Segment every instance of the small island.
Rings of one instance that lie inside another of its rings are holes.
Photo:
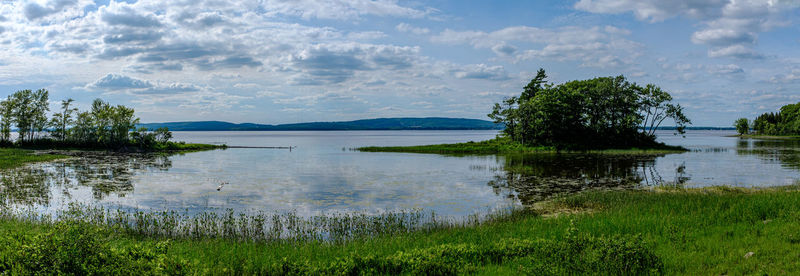
[[[789,104],[782,106],[778,112],[767,112],[760,115],[755,119],[751,121],[744,117],[737,119],[734,123],[739,137],[746,138],[769,139],[800,139],[800,102],[793,104]]]
[[[0,167],[5,168],[17,166],[22,163],[45,161],[62,158],[72,150],[103,150],[117,152],[181,152],[227,148],[224,145],[196,144],[170,141],[173,135],[166,127],[153,130],[136,127],[140,120],[135,115],[134,109],[121,105],[113,105],[100,99],[93,100],[89,111],[80,111],[73,106],[74,99],[66,99],[61,102],[61,109],[48,120],[49,104],[49,91],[45,89],[17,91],[0,102],[0,147],[4,154],[0,156]],[[57,154],[37,154],[29,150],[58,150]],[[12,138],[12,130],[15,126],[18,135],[15,142]]]
[[[540,68],[536,75],[518,96],[507,98],[501,103],[496,103],[488,117],[505,126],[501,135],[494,139],[486,141],[450,144],[398,147],[361,147],[356,150],[370,152],[400,152],[454,154],[490,154],[564,152],[635,153],[661,153],[687,151],[683,147],[667,145],[656,141],[655,132],[667,118],[674,122],[676,134],[684,134],[686,126],[692,122],[684,114],[681,106],[672,102],[672,95],[653,84],[641,86],[627,80],[623,75],[571,81],[561,84],[546,83],[547,74]]]

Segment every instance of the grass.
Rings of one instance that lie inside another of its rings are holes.
[[[452,154],[506,154],[529,153],[549,153],[564,152],[587,153],[610,154],[661,154],[683,152],[688,150],[682,147],[666,145],[662,143],[655,144],[651,147],[645,148],[609,149],[585,150],[559,150],[553,147],[545,146],[528,146],[517,142],[513,142],[506,138],[497,138],[489,140],[476,142],[471,141],[464,143],[413,146],[365,147],[355,148],[355,150],[366,152],[392,152],[415,153]]]
[[[72,141],[62,141],[49,138],[41,138],[31,141],[17,142],[13,143],[5,141],[0,143],[0,148],[10,148],[40,150],[68,150],[91,151],[109,151],[134,153],[149,152],[184,152],[201,151],[217,149],[226,149],[227,145],[202,144],[196,143],[174,142],[170,141],[164,142],[157,142],[151,145],[145,146],[129,143],[113,145],[99,143]]]
[[[6,169],[18,167],[28,163],[41,162],[50,161],[68,157],[63,155],[47,154],[37,154],[33,151],[13,148],[0,148],[0,169]]]
[[[160,144],[156,145],[154,149],[157,151],[183,151],[181,152],[190,151],[200,151],[218,149],[226,149],[228,145],[222,144],[224,145],[205,144],[195,143],[173,142],[168,142],[164,144]]]
[[[796,186],[765,189],[747,189],[725,188],[616,191],[593,191],[562,197],[472,225],[447,224],[407,232],[371,235],[344,240],[286,240],[258,241],[224,238],[166,238],[146,234],[141,235],[111,227],[79,220],[45,223],[6,216],[0,220],[0,274],[38,272],[85,274],[83,268],[109,267],[98,272],[126,271],[136,274],[432,274],[442,275],[466,273],[484,275],[509,274],[561,275],[566,274],[686,274],[690,275],[795,274],[800,271],[800,194]]]

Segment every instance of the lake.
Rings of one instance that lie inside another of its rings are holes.
[[[28,208],[45,213],[64,208],[72,201],[114,208],[149,210],[177,210],[192,213],[217,210],[287,212],[292,211],[304,216],[336,212],[362,211],[368,213],[415,209],[432,211],[439,215],[457,217],[544,200],[557,194],[575,192],[591,188],[616,189],[668,186],[695,187],[721,185],[752,187],[790,185],[800,181],[800,140],[758,140],[729,137],[734,131],[689,131],[684,139],[667,131],[658,132],[659,140],[669,144],[685,146],[692,151],[686,153],[648,156],[627,155],[555,154],[452,156],[432,154],[356,152],[351,147],[436,144],[486,140],[495,137],[497,131],[282,131],[278,132],[174,132],[174,140],[201,143],[224,143],[231,146],[294,146],[292,150],[280,149],[236,148],[171,155],[112,155],[87,153],[84,157],[32,165],[2,172],[0,194],[11,206]]]

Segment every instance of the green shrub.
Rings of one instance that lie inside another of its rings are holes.
[[[273,265],[267,274],[280,275],[372,275],[376,274],[451,275],[476,272],[482,266],[489,264],[500,264],[513,260],[520,260],[524,265],[520,272],[535,275],[580,274],[634,275],[657,274],[663,272],[663,262],[645,244],[640,236],[616,237],[610,238],[586,236],[579,236],[574,228],[570,228],[565,238],[558,240],[546,240],[502,239],[495,243],[483,246],[471,244],[445,244],[431,247],[398,252],[392,255],[380,257],[370,255],[362,256],[352,255],[327,264],[312,264],[306,261],[291,261],[285,258]]]
[[[33,235],[26,235],[18,233],[3,233],[0,237],[0,274],[8,273],[14,275],[20,274],[51,275],[61,275],[65,274],[78,275],[120,275],[183,274],[188,267],[185,262],[167,257],[166,253],[169,245],[168,241],[157,242],[144,245],[138,244],[130,248],[120,249],[111,246],[109,237],[98,228],[87,224],[72,222],[59,222],[46,231]]]

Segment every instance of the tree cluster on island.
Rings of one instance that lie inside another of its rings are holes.
[[[746,118],[740,118],[735,121],[734,125],[740,135],[748,134],[752,133],[756,135],[785,136],[800,136],[800,102],[793,104],[789,104],[782,106],[778,112],[767,112],[760,115],[754,120],[750,121]]]
[[[488,116],[496,122],[505,124],[503,135],[518,143],[529,146],[550,146],[562,149],[646,148],[664,146],[655,141],[655,131],[667,118],[675,123],[677,133],[683,134],[686,126],[692,122],[684,115],[682,106],[673,103],[671,95],[657,86],[652,84],[641,86],[629,81],[622,75],[614,77],[601,77],[585,80],[575,80],[560,84],[546,83],[547,74],[540,68],[536,75],[518,96],[507,98],[501,103],[496,103]]]
[[[80,111],[72,105],[74,101],[70,99],[63,100],[59,111],[55,113],[48,120],[47,113],[49,109],[49,92],[45,89],[33,90],[20,90],[8,96],[6,100],[0,101],[0,143],[5,146],[44,147],[53,148],[96,148],[120,150],[136,149],[141,150],[152,150],[165,148],[170,146],[171,132],[166,128],[160,128],[154,131],[143,128],[135,129],[140,120],[134,115],[134,109],[121,105],[112,105],[100,99],[92,101],[91,109],[87,111]],[[12,141],[12,127],[16,127],[18,134],[16,141]]]

